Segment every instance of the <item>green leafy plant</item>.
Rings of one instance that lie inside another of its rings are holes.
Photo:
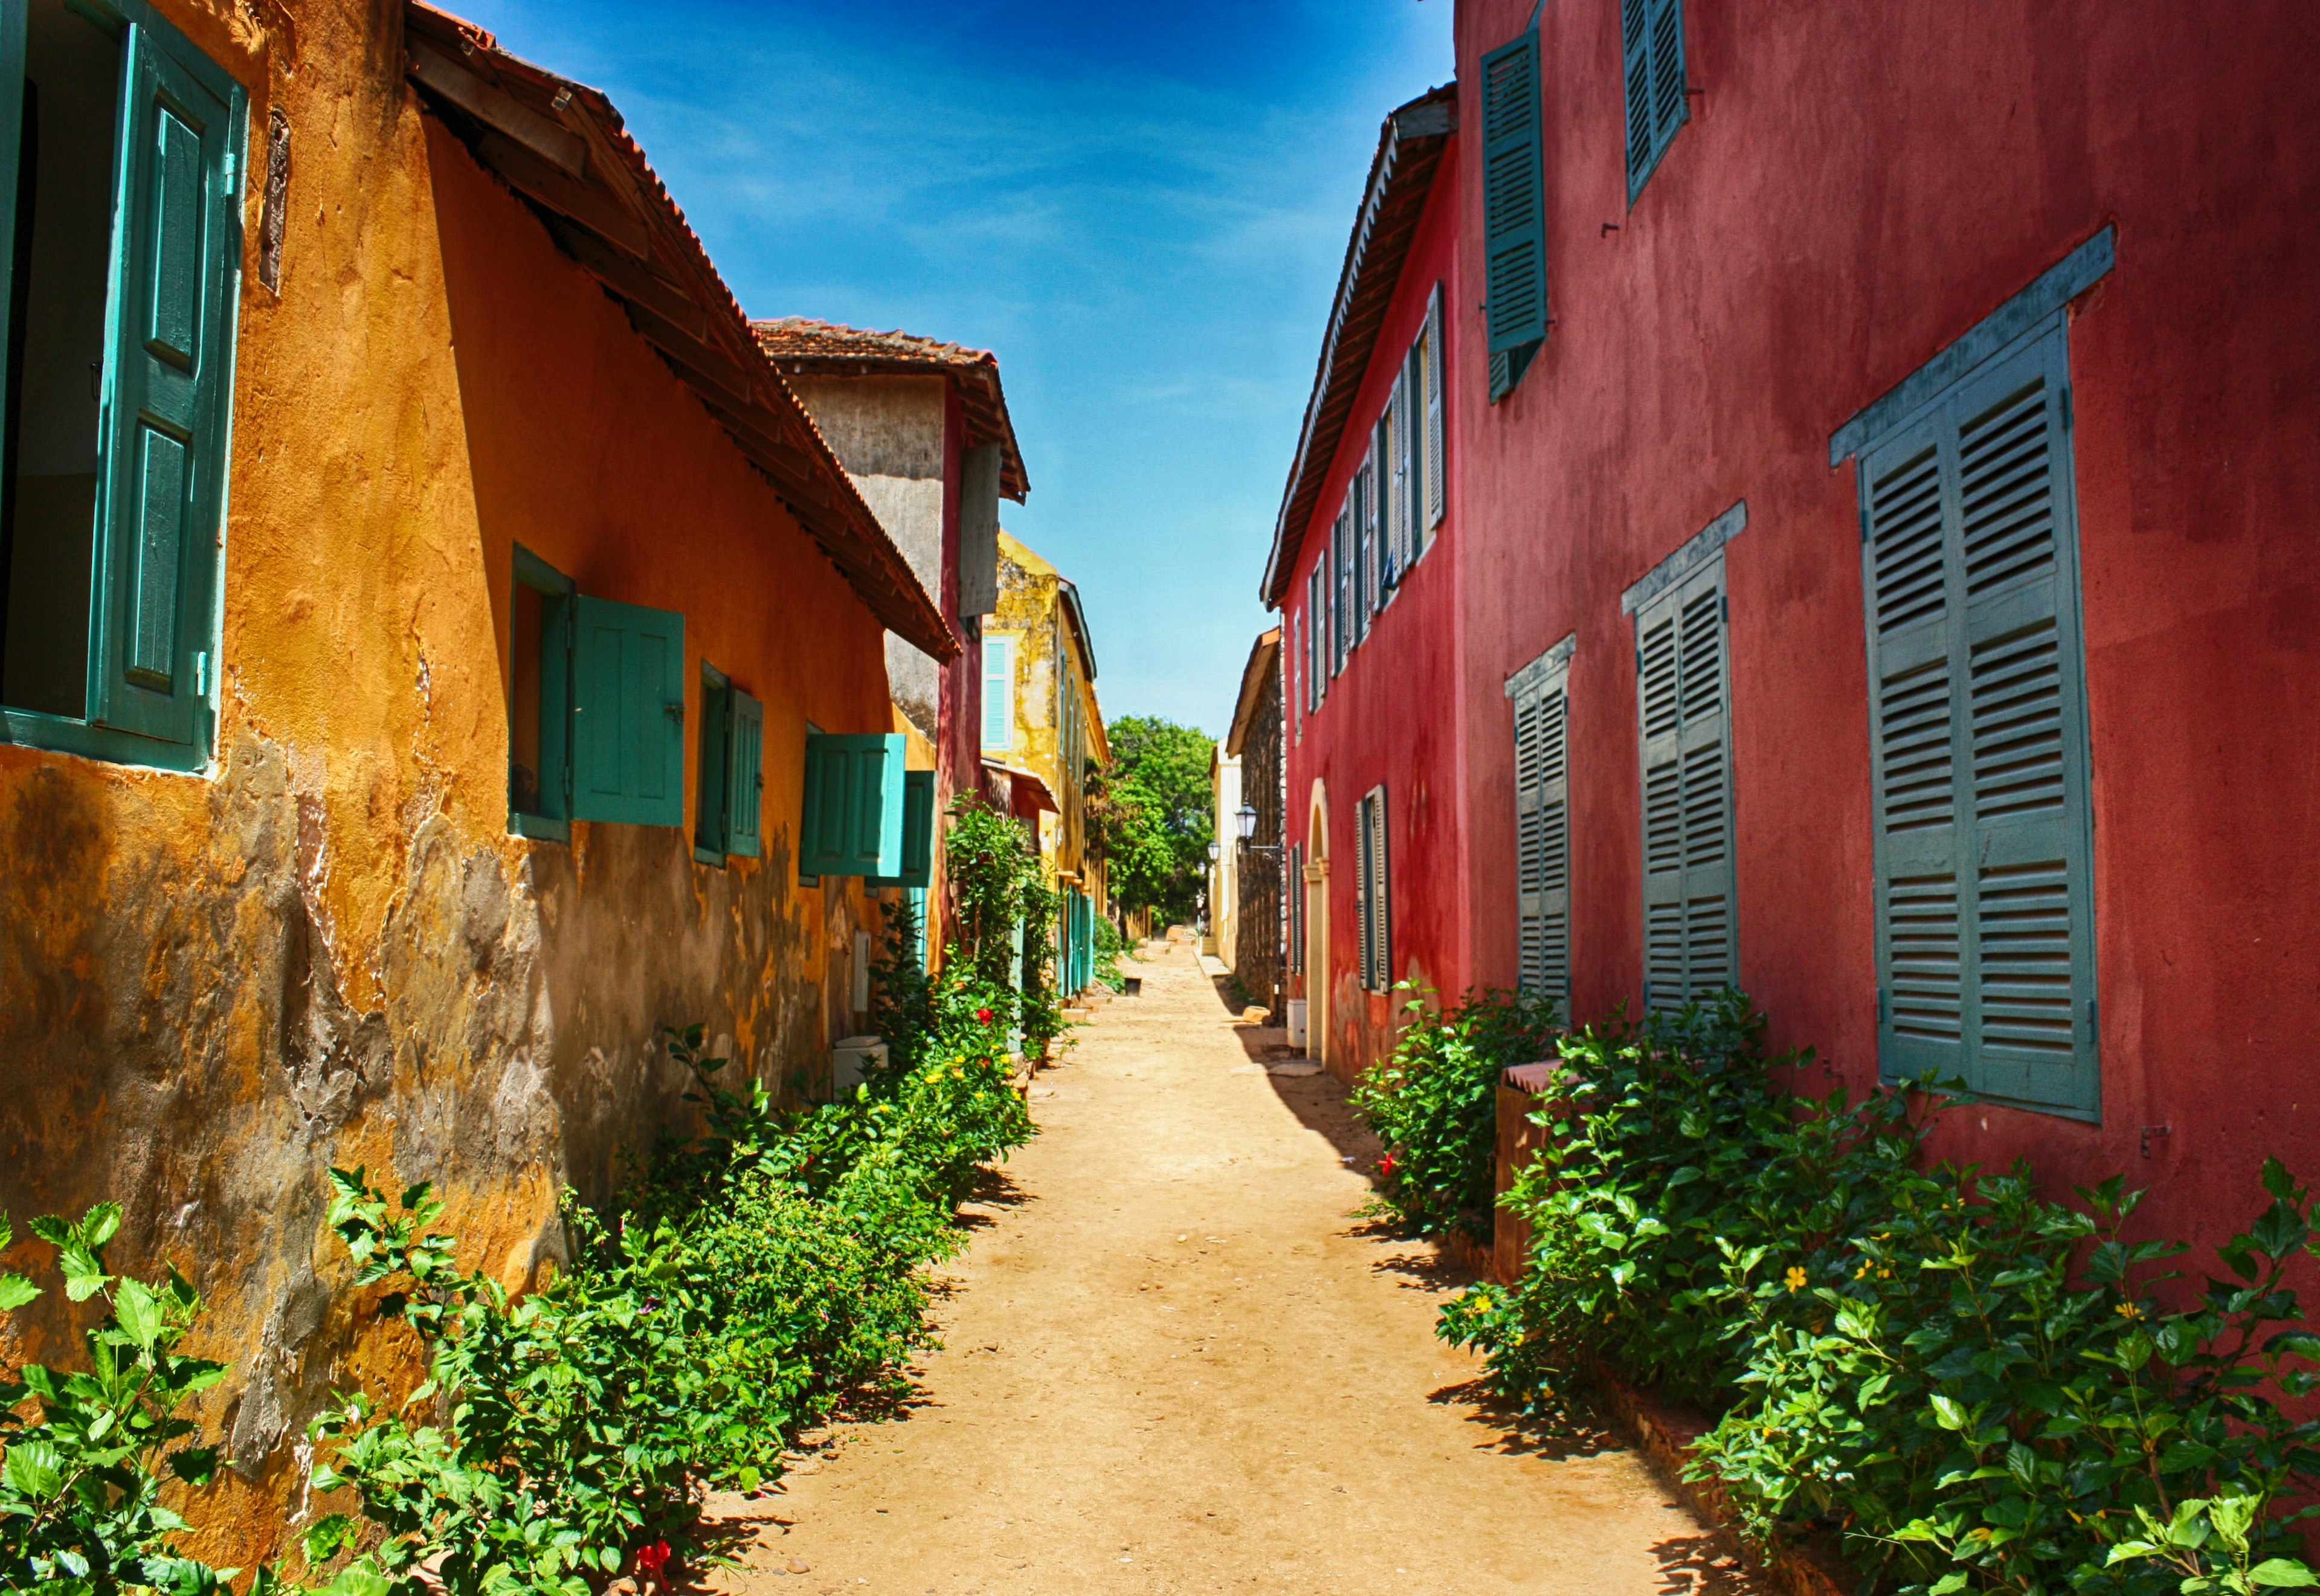
[[[1094,916],[1094,943],[1093,971],[1098,983],[1115,993],[1125,991],[1126,975],[1119,967],[1119,958],[1130,953],[1129,947],[1112,920],[1106,915]]]
[[[1924,1165],[1923,1131],[1953,1101],[1937,1092],[1806,1097],[1787,1092],[1810,1056],[1765,1056],[1759,1017],[1730,993],[1681,1015],[1590,1030],[1562,1041],[1560,1078],[1535,1117],[1547,1132],[1545,1153],[1506,1197],[1534,1228],[1528,1268],[1515,1287],[1475,1287],[1445,1310],[1441,1334],[1483,1349],[1504,1391],[1546,1410],[1594,1364],[1702,1405],[1717,1418],[1690,1466],[1719,1484],[1748,1535],[1768,1549],[1824,1529],[1839,1535],[1877,1589],[1935,1596],[1969,1591],[2150,1593],[2310,1586],[2294,1533],[2320,1471],[2320,1430],[2279,1404],[2312,1392],[2320,1338],[2306,1331],[2284,1272],[2310,1246],[2309,1195],[2275,1162],[2265,1168],[2266,1210],[2217,1251],[2225,1274],[2187,1299],[2164,1266],[2188,1250],[2178,1243],[2125,1238],[2136,1197],[2114,1178],[2065,1205],[2038,1196],[2030,1172]]]
[[[1557,1029],[1555,1006],[1548,1000],[1513,991],[1487,990],[1470,993],[1458,1004],[1436,1012],[1431,994],[1405,983],[1405,1023],[1391,1054],[1370,1066],[1355,1084],[1352,1102],[1387,1149],[1378,1169],[1378,1196],[1395,1220],[1426,1232],[1455,1227],[1487,1243],[1492,1229],[1497,1085],[1504,1068],[1553,1056]]]
[[[216,1448],[192,1444],[199,1425],[186,1413],[195,1397],[223,1378],[223,1366],[177,1352],[202,1312],[201,1298],[175,1269],[151,1283],[106,1271],[104,1251],[120,1229],[120,1207],[102,1202],[74,1222],[49,1216],[30,1221],[32,1234],[55,1247],[67,1297],[75,1303],[98,1300],[105,1312],[82,1337],[86,1367],[70,1371],[27,1363],[0,1384],[0,1588],[86,1596],[148,1587],[185,1596],[220,1589],[237,1571],[213,1569],[174,1550],[171,1538],[189,1527],[160,1497],[166,1482],[205,1487],[220,1466]],[[23,1275],[0,1273],[0,1315],[19,1311],[44,1293]],[[0,1217],[0,1250],[13,1239],[9,1224]]]

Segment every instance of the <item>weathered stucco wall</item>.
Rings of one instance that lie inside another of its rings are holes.
[[[407,93],[397,4],[162,5],[161,8],[250,88],[254,127],[279,104],[291,122],[293,163],[280,298],[243,278],[223,569],[219,744],[209,773],[180,776],[0,747],[0,1207],[19,1217],[117,1199],[129,1211],[114,1261],[139,1270],[175,1262],[210,1299],[202,1347],[234,1367],[202,1412],[236,1466],[203,1513],[208,1552],[243,1565],[272,1551],[301,1423],[331,1387],[412,1379],[407,1332],[353,1319],[341,1250],[322,1227],[325,1166],[362,1163],[395,1182],[437,1181],[467,1257],[521,1284],[562,1246],[554,1200],[566,1183],[602,1196],[619,1155],[677,1111],[680,1083],[654,1045],[658,1025],[700,1020],[767,1079],[810,1078],[840,1016],[852,933],[865,915],[858,884],[794,884],[803,729],[881,730],[890,723],[879,625],[617,310]],[[505,680],[511,544],[521,540],[597,594],[685,612],[690,728],[703,654],[766,703],[766,858],[714,869],[693,862],[689,830],[575,824],[569,846],[507,836]],[[60,1356],[85,1314],[57,1293],[11,1322],[0,1358]]]

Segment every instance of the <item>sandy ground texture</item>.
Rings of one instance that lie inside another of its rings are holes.
[[[1435,1308],[1464,1279],[1423,1244],[1393,1240],[1356,1219],[1374,1149],[1328,1075],[1272,1071],[1257,1061],[1282,1035],[1238,1028],[1191,951],[1177,946],[1137,965],[1144,995],[1101,1005],[1063,1065],[1038,1076],[1032,1105],[1044,1130],[970,1212],[977,1229],[938,1312],[944,1347],[923,1359],[917,1400],[894,1421],[837,1425],[814,1454],[761,1498],[715,1501],[745,1568],[712,1572],[705,1587],[768,1596],[1263,1592],[1294,1596],[1747,1591],[1729,1558],[1634,1456],[1607,1437],[1522,1438],[1479,1402],[1479,1362],[1433,1339]]]

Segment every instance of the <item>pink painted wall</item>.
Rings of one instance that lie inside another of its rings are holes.
[[[1961,0],[1938,7],[1685,5],[1692,113],[1631,211],[1625,194],[1618,5],[1590,0],[1540,12],[1552,337],[1507,403],[1484,404],[1482,254],[1463,253],[1452,342],[1461,599],[1459,612],[1470,853],[1462,929],[1430,934],[1473,950],[1473,976],[1503,984],[1515,975],[1511,722],[1502,679],[1566,633],[1578,634],[1570,677],[1574,1009],[1588,1020],[1641,996],[1639,789],[1633,634],[1619,594],[1737,499],[1748,502],[1748,529],[1728,547],[1740,970],[1781,1045],[1806,1044],[1856,1084],[1876,1078],[1868,704],[1854,469],[1828,466],[1829,434],[2107,223],[2117,225],[2117,268],[2075,306],[2070,335],[2093,786],[2102,1122],[1991,1108],[1953,1120],[1941,1149],[1991,1164],[2027,1154],[2056,1190],[2118,1171],[2157,1189],[2145,1217],[2163,1228],[2209,1234],[2250,1216],[2255,1168],[2267,1152],[2320,1174],[2320,964],[2309,923],[2320,847],[2320,150],[2304,126],[2320,12],[2292,0],[2257,0],[2225,14],[2162,0]],[[1529,0],[1459,0],[1456,25],[1464,125],[1478,126],[1477,59],[1524,25]],[[1470,166],[1454,177],[1464,226],[1480,227],[1480,175]],[[1449,706],[1402,700],[1393,722],[1441,724]]]
[[[1358,984],[1356,829],[1359,798],[1382,782],[1387,788],[1391,942],[1395,975],[1455,993],[1471,980],[1470,914],[1460,885],[1468,879],[1460,794],[1463,757],[1455,717],[1459,649],[1460,483],[1455,459],[1459,418],[1473,384],[1458,350],[1445,365],[1446,513],[1431,544],[1372,622],[1368,639],[1351,650],[1319,712],[1291,713],[1286,757],[1289,840],[1306,843],[1315,780],[1327,784],[1331,1037],[1326,1056],[1334,1072],[1349,1077],[1390,1044],[1389,1022],[1408,997],[1366,993]],[[1295,617],[1298,639],[1307,636],[1306,582],[1328,553],[1329,530],[1387,403],[1403,355],[1422,329],[1432,288],[1440,281],[1453,304],[1458,297],[1459,141],[1446,145],[1364,378],[1302,546],[1288,562],[1296,574],[1283,613]],[[1310,992],[1322,973],[1308,967],[1301,989]],[[1293,690],[1304,692],[1301,657]]]

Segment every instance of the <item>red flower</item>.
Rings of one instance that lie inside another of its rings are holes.
[[[636,1551],[634,1560],[639,1575],[654,1580],[660,1579],[671,1555],[666,1540],[660,1540],[640,1547]]]
[[[979,1021],[988,1024],[993,1020],[993,1011],[986,1007],[977,1010],[977,1018]]]
[[[1391,1152],[1382,1157],[1378,1165],[1378,1172],[1382,1177],[1391,1178],[1397,1166],[1397,1161]]]

